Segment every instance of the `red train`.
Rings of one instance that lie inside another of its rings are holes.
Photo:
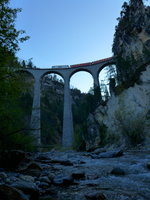
[[[111,57],[107,58],[95,61],[85,63],[70,65],[71,66],[67,65],[60,65],[52,66],[51,68],[59,69],[72,68],[80,67],[89,66],[102,63],[108,61],[112,59],[114,57]]]
[[[111,60],[113,57],[108,57],[110,58],[107,58],[95,61],[84,63],[78,64],[70,65],[70,68],[79,67],[89,66],[101,63]]]

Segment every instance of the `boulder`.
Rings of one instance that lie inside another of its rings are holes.
[[[105,152],[106,152],[106,149],[104,148],[99,148],[95,149],[93,153],[98,154]]]
[[[45,182],[40,182],[38,186],[40,188],[44,190],[48,188],[49,188],[49,184]]]
[[[119,157],[123,156],[123,151],[121,150],[117,151],[110,151],[101,153],[97,155],[93,154],[93,156],[91,153],[91,157],[94,159],[105,158],[112,158]]]
[[[74,182],[73,178],[71,177],[73,176],[56,176],[53,181],[53,184],[57,186],[68,186],[73,184]]]
[[[147,167],[150,171],[150,162],[148,164],[147,162]]]
[[[50,181],[54,181],[53,180],[55,176],[54,173],[49,172],[48,175],[47,175]]]
[[[35,180],[35,178],[31,176],[27,175],[22,175],[22,173],[19,177],[20,179],[26,181],[30,182],[34,182]]]
[[[117,151],[113,151],[101,153],[99,154],[99,158],[110,158],[119,157],[123,155],[123,151],[121,150]]]
[[[47,183],[48,184],[52,183],[51,182],[51,180],[46,176],[42,176],[38,178],[38,181]]]
[[[86,199],[89,200],[106,200],[106,198],[104,194],[100,192],[95,192],[91,193],[85,194]]]
[[[28,164],[25,168],[21,170],[21,172],[30,176],[32,176],[39,177],[41,174],[42,169],[39,164],[35,162],[32,162]]]
[[[9,151],[1,152],[0,155],[0,168],[3,168],[7,170],[15,170],[23,160],[27,159],[27,154],[25,152],[18,150],[11,150],[13,151]]]
[[[49,196],[43,196],[45,197],[40,197],[40,200],[59,200],[55,197]]]
[[[112,175],[125,175],[125,171],[122,169],[118,167],[115,167],[111,172]]]
[[[36,200],[34,199],[38,200],[39,196],[39,190],[35,183],[30,182],[21,180],[17,181],[12,184],[11,185],[11,186],[20,190],[24,192],[25,194],[30,195],[31,198],[29,199],[32,200]]]
[[[0,185],[0,200],[29,200],[29,198],[21,191],[13,187],[5,185]]]
[[[83,172],[78,171],[80,172],[73,172],[72,174],[72,178],[74,179],[78,179],[76,180],[80,179],[84,179],[85,177],[85,173]]]
[[[0,179],[4,179],[7,178],[7,174],[4,172],[0,172]]]
[[[50,163],[59,164],[66,166],[73,166],[73,163],[71,161],[67,160],[50,160]]]
[[[42,169],[38,163],[34,162],[31,162],[33,163],[30,163],[27,167],[28,170],[32,169],[33,170],[37,170],[41,171]]]
[[[118,157],[123,156],[123,151],[121,150],[117,151],[113,151],[101,153],[99,155],[100,158],[114,158]]]

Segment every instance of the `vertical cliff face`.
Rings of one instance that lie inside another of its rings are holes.
[[[112,96],[105,107],[101,106],[96,109],[94,116],[94,120],[99,123],[100,131],[100,140],[103,144],[108,145],[106,144],[117,146],[128,147],[132,147],[136,146],[140,144],[145,148],[145,147],[149,148],[150,136],[150,65],[148,65],[145,71],[141,73],[140,80],[140,84],[134,84],[134,86],[124,90],[120,95],[116,96]],[[105,130],[101,128],[105,126]]]
[[[116,89],[115,95],[112,95],[108,101],[106,106],[99,106],[95,111],[92,116],[92,121],[99,125],[99,136],[98,140],[101,147],[104,146],[111,146],[134,147],[140,145],[145,148],[148,147],[149,149],[150,135],[150,6],[145,6],[142,0],[129,0],[129,3],[125,2],[122,7],[118,25],[114,36],[113,48],[113,52],[116,57],[117,65],[117,70],[118,82],[119,84]]]
[[[142,0],[130,0],[129,3],[124,3],[122,7],[122,10],[120,14],[120,18],[118,18],[119,22],[114,36],[113,49],[112,49],[115,56],[117,56],[117,64],[118,78],[120,82],[125,82],[125,81],[130,79],[136,70],[143,64],[150,61],[150,8],[149,6],[145,6]]]

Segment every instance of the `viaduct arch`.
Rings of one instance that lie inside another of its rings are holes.
[[[63,68],[37,69],[39,68],[31,69],[27,69],[23,70],[26,71],[31,74],[34,78],[34,92],[32,109],[31,120],[31,125],[32,135],[34,136],[35,140],[35,146],[39,147],[41,144],[41,122],[40,103],[41,83],[42,78],[47,74],[54,73],[55,73],[61,76],[64,80],[64,104],[63,123],[62,147],[68,147],[72,146],[73,142],[73,126],[72,109],[70,91],[70,80],[73,74],[74,74],[79,71],[85,71],[89,72],[92,76],[94,81],[94,88],[100,87],[99,86],[99,79],[98,77],[101,70],[106,66],[113,64],[115,64],[115,59],[116,58],[113,57],[109,58],[93,62],[74,65],[72,65],[68,68]]]

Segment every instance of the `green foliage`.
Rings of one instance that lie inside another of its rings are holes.
[[[140,65],[137,70],[133,73],[130,73],[128,77],[127,75],[128,79],[128,82],[127,80],[125,81],[124,79],[124,82],[122,78],[121,80],[122,80],[119,85],[117,85],[115,89],[116,89],[116,94],[118,95],[126,89],[130,88],[128,87],[133,87],[135,83],[137,84],[141,84],[140,76],[142,72],[146,70],[146,68],[149,63],[148,61],[147,63]]]
[[[118,111],[116,111],[115,115],[116,121],[118,125],[121,134],[126,140],[126,144],[129,146],[136,146],[139,144],[143,144],[143,143],[145,139],[145,133],[144,131],[146,118],[141,114],[135,114],[135,111],[131,111],[131,112],[125,110],[124,106],[123,104],[121,109],[121,106]]]
[[[84,151],[85,149],[85,144],[84,135],[85,133],[83,131],[83,127],[79,125],[76,125],[74,131],[75,135],[74,133],[74,140],[73,149],[77,150],[78,151]]]
[[[141,32],[142,28],[142,24],[144,23],[144,19],[142,10],[144,6],[143,3],[143,1],[141,0],[133,1],[135,0],[130,0],[128,3],[126,2],[125,1],[123,5],[120,13],[120,17],[118,19],[118,25],[116,26],[116,30],[114,36],[113,47],[112,49],[115,55],[122,52],[117,52],[117,48],[119,48],[121,44],[122,45],[122,50],[124,51],[126,48],[126,44],[129,42],[127,38],[130,36],[133,37],[135,33],[134,32],[133,30],[135,29],[138,31],[136,32]],[[137,10],[139,10],[138,15],[138,17],[133,15],[135,14]],[[118,42],[122,41],[120,45],[120,43]]]
[[[0,151],[8,150],[12,150],[21,149],[27,151],[34,151],[33,143],[34,139],[32,137],[29,133],[29,131],[23,130],[25,131],[21,130],[20,131],[12,132],[9,134],[1,134],[0,137]]]
[[[150,56],[149,49],[149,42],[148,38],[146,43],[144,39],[140,39],[139,32],[140,34],[143,30],[144,35],[145,33],[148,37],[149,33],[147,31],[149,26],[146,21],[149,17],[149,12],[145,9],[143,1],[141,0],[133,1],[135,0],[130,0],[128,3],[126,2],[123,4],[121,14],[120,12],[120,17],[118,20],[118,24],[115,31],[112,51],[116,57],[117,67],[117,72],[118,76],[117,76],[119,84],[122,83],[131,81],[133,83],[132,79],[134,79],[135,81],[136,72],[140,67],[141,65],[145,64],[150,61],[149,54]],[[143,52],[141,51],[143,48]],[[144,38],[144,36],[141,37]],[[135,47],[134,45],[135,42]]]
[[[149,120],[150,120],[150,110],[147,111],[146,119]]]
[[[99,126],[100,140],[100,147],[104,147],[107,143],[108,145],[108,139],[107,128],[105,124],[103,124]]]
[[[29,105],[23,108],[24,104],[23,103],[22,90],[26,91],[25,90],[25,86],[23,82],[19,79],[21,78],[19,74],[14,74],[14,72],[13,72],[10,77],[10,70],[9,72],[9,76],[2,81],[0,81],[0,94],[2,95],[0,99],[0,122],[1,120],[0,129],[0,138],[1,142],[0,149],[5,149],[9,148],[10,150],[11,146],[14,150],[16,144],[16,148],[20,147],[22,149],[27,150],[27,147],[29,147],[28,151],[29,150],[31,150],[31,145],[32,141],[28,135],[29,135],[29,131],[25,131],[23,130],[27,128],[26,126],[25,115],[28,111],[28,109]],[[15,132],[19,130],[19,132],[15,133]],[[28,134],[25,135],[24,132]],[[24,145],[23,143],[24,140]]]
[[[53,87],[50,87],[49,85],[48,90],[47,89],[43,87],[42,91],[41,106],[41,135],[42,143],[45,145],[51,145],[53,149],[53,147],[60,146],[61,144],[62,133],[63,115],[63,95],[59,95],[55,89],[57,88]],[[58,86],[56,83],[56,81],[51,79],[52,83],[55,84],[59,87],[59,86],[62,87],[62,91],[63,89],[63,84],[59,85],[60,84],[58,81]]]
[[[87,137],[87,119],[90,113],[93,113],[100,103],[101,101],[101,96],[99,87],[97,87],[91,92],[86,94],[82,94],[79,90],[72,90],[72,95],[73,101],[74,103],[72,107],[73,109],[73,113],[74,131],[74,148],[77,150],[85,150],[85,141]],[[75,97],[79,96],[78,97],[78,98]]]
[[[100,138],[100,142],[99,147],[103,147],[113,145],[113,144],[117,145],[119,142],[120,138],[119,134],[113,133],[114,132],[109,133],[111,132],[108,133],[107,126],[105,124],[101,124],[99,127]]]
[[[9,0],[1,0],[0,3],[0,47],[1,47],[7,51],[14,53],[19,49],[19,42],[22,42],[28,39],[29,38],[28,36],[22,37],[20,37],[20,35],[25,33],[25,31],[21,30],[17,30],[15,27],[15,20],[17,16],[17,13],[21,11],[21,9],[13,9],[9,7]]]
[[[19,73],[14,73],[13,68],[5,68],[1,67],[0,70],[0,97],[0,122],[1,120],[0,127],[0,132],[2,137],[0,137],[1,141],[1,144],[0,149],[8,148],[6,147],[11,148],[11,146],[14,150],[16,143],[16,148],[18,148],[19,146],[19,142],[20,140],[20,148],[23,149],[27,150],[26,139],[28,144],[30,143],[29,147],[31,146],[30,137],[24,135],[24,130],[26,127],[25,123],[24,118],[25,111],[27,111],[28,107],[22,107],[23,103],[21,99],[22,97],[22,91],[26,92],[26,90],[27,85],[23,82],[22,75],[21,77]],[[12,135],[10,134],[12,133],[16,131],[16,130],[20,130],[20,132],[16,134]],[[23,137],[25,142],[23,146],[23,144]],[[13,57],[11,62],[12,64],[13,62]],[[22,141],[21,139],[22,136]],[[30,147],[29,150],[31,149]]]
[[[147,58],[145,59],[148,60],[149,60],[150,56],[150,51],[144,44],[143,47],[143,57]]]
[[[24,31],[18,31],[15,27],[15,21],[17,13],[21,9],[13,9],[9,7],[9,0],[1,0],[0,3],[0,123],[0,150],[9,149],[18,149],[31,150],[32,146],[32,139],[29,135],[29,132],[25,131],[26,128],[24,123],[23,116],[23,111],[20,104],[20,99],[22,95],[22,91],[26,91],[27,85],[22,81],[22,76],[15,71],[21,67],[20,64],[15,56],[16,51],[19,49],[19,42],[25,41],[28,37],[20,38],[19,37]]]

